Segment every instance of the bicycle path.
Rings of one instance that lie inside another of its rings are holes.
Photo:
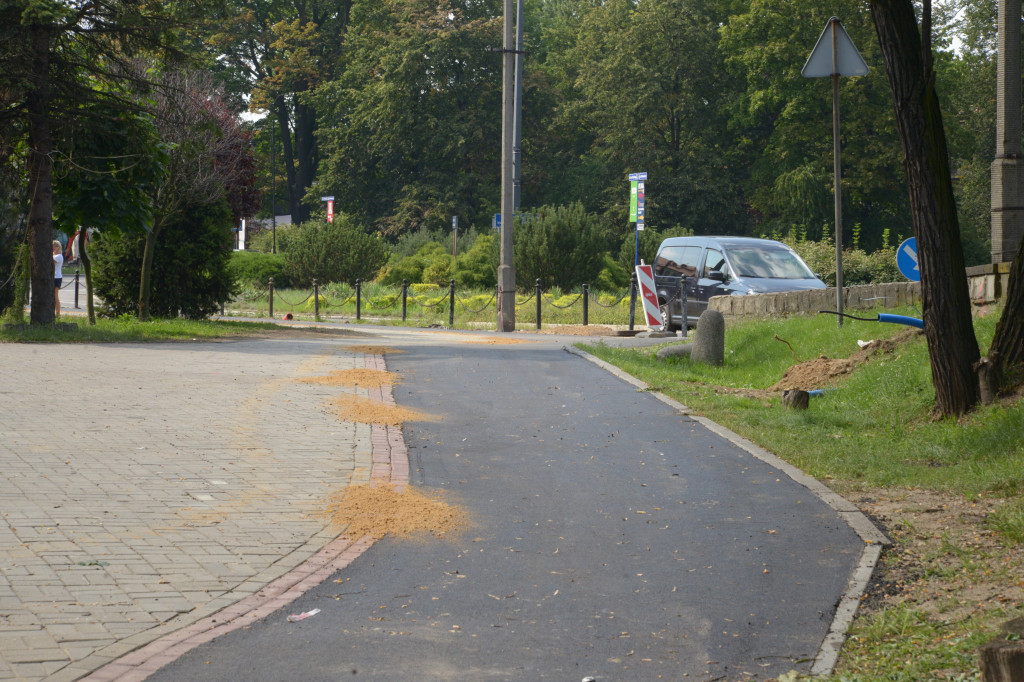
[[[385,538],[361,549],[340,569],[281,609],[172,657],[148,679],[333,680],[354,675],[386,680],[575,679],[617,680],[773,678],[792,669],[817,673],[829,669],[883,538],[853,506],[760,449],[565,348],[572,338],[503,336],[376,329],[377,342],[402,353],[381,351],[388,369],[402,377],[393,391],[397,404],[441,416],[439,420],[407,422],[403,430],[410,484],[434,490],[468,511],[470,528],[450,542]]]

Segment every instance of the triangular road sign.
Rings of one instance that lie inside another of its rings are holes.
[[[828,77],[833,75],[848,76],[862,76],[868,74],[868,67],[838,18],[832,17],[824,29],[801,72],[802,76],[807,78]],[[833,64],[833,34],[835,41],[835,64]]]

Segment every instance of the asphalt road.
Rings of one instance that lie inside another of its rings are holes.
[[[550,341],[515,345],[464,344],[455,335],[380,331],[380,342],[407,352],[386,355],[388,369],[403,376],[393,393],[399,405],[443,416],[442,421],[405,423],[413,485],[441,491],[447,500],[469,510],[470,527],[455,540],[385,538],[329,580],[270,617],[197,648],[148,678],[152,680],[333,680],[357,678],[384,680],[542,680],[767,679],[795,669],[808,673],[865,544],[837,513],[804,487],[664,403]],[[319,614],[298,622],[288,622],[287,615],[320,609]]]

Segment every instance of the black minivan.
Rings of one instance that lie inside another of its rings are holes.
[[[665,330],[679,330],[684,323],[683,302],[680,287],[685,281],[685,325],[693,327],[713,296],[751,294],[826,288],[825,284],[813,273],[793,249],[779,241],[742,237],[672,237],[664,240],[660,245],[654,265],[655,281]]]

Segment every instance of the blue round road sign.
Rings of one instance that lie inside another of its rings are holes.
[[[897,266],[900,272],[910,281],[920,281],[921,277],[918,262],[918,255],[917,251],[916,238],[913,237],[906,240],[898,247],[897,254]]]

